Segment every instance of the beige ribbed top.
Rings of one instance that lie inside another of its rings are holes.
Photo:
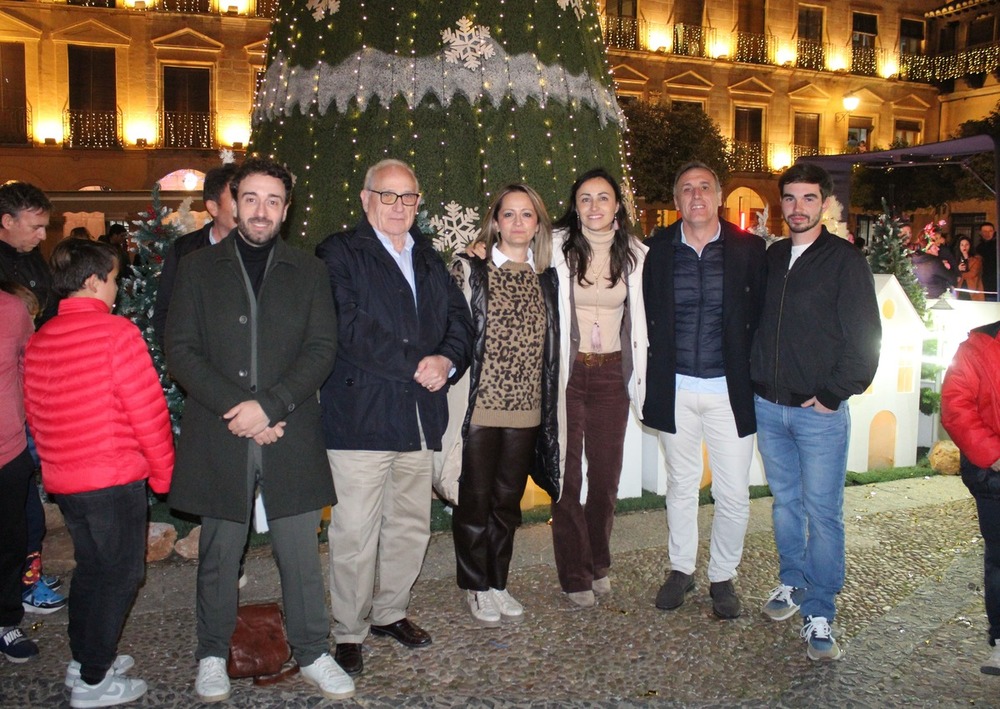
[[[610,250],[615,233],[613,229],[605,232],[596,232],[584,226],[583,232],[592,250],[592,258],[585,278],[594,285],[581,286],[574,276],[573,281],[575,310],[580,333],[580,352],[615,352],[621,350],[620,332],[628,286],[622,278],[614,287],[610,287]]]

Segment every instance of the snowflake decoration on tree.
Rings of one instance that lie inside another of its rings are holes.
[[[494,46],[491,41],[489,28],[482,25],[474,26],[471,18],[463,17],[457,21],[457,30],[447,28],[441,31],[442,39],[450,46],[445,51],[446,62],[458,64],[464,63],[465,68],[472,70],[480,67],[482,59],[488,59],[494,55]]]
[[[430,226],[437,235],[433,240],[434,248],[443,253],[448,254],[470,243],[478,235],[480,216],[477,208],[463,207],[453,200],[445,206],[446,216],[436,215],[429,220]]]
[[[340,0],[308,0],[307,5],[307,9],[313,11],[313,17],[317,22],[322,21],[326,14],[334,14],[338,12],[341,4]]]
[[[564,11],[571,6],[578,20],[582,19],[584,15],[583,0],[557,0],[557,3],[560,9]]]

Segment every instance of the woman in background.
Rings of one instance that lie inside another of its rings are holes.
[[[982,278],[983,258],[973,252],[971,239],[966,236],[961,236],[958,243],[959,256],[957,269],[958,273],[957,287],[959,287],[958,298],[964,300],[970,300],[985,301],[984,287]]]

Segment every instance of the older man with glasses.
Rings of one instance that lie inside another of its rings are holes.
[[[411,587],[418,576],[429,539],[432,452],[439,449],[448,418],[446,391],[462,375],[470,362],[473,332],[468,305],[430,241],[414,227],[420,196],[417,178],[407,163],[386,159],[369,168],[361,195],[365,215],[354,230],[327,237],[315,251],[328,267],[338,318],[338,352],[334,369],[321,391],[327,452],[339,504],[333,508],[330,530],[330,588],[337,661],[353,677],[363,672],[362,644],[369,633],[391,637],[409,648],[430,645],[432,636],[407,618]],[[377,568],[379,592],[373,592]]]

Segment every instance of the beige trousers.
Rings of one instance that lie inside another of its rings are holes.
[[[351,450],[327,450],[338,502],[332,509],[329,533],[331,606],[334,619],[334,635],[336,643],[362,643],[369,632],[369,624],[387,625],[406,617],[412,587],[421,569],[430,534],[432,450],[396,452]],[[373,590],[378,569],[378,592]]]

